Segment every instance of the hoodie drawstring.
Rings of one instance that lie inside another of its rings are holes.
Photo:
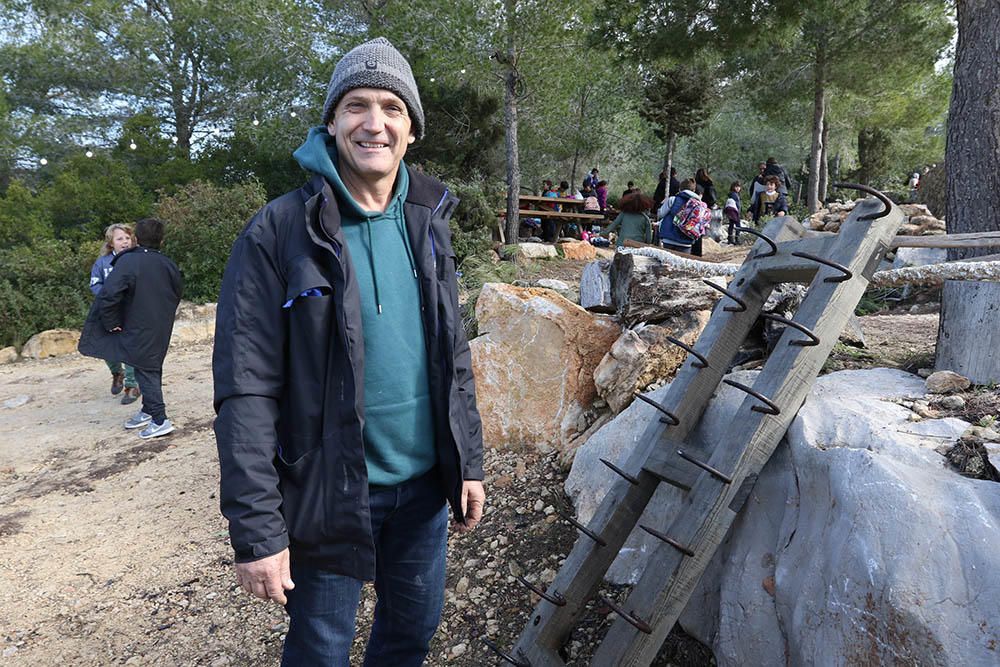
[[[368,252],[373,281],[374,287],[374,292],[377,310],[378,315],[382,313],[382,306],[380,301],[378,281],[378,274],[376,270],[374,254],[374,250],[371,227],[371,218],[365,217],[368,237]]]

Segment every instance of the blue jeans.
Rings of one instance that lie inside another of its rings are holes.
[[[418,667],[422,665],[439,622],[444,598],[445,568],[449,511],[437,474],[433,472],[393,487],[371,487],[370,492],[371,521],[376,551],[376,572],[375,587],[377,598],[372,631],[366,650],[365,666]],[[355,618],[363,581],[293,561],[291,573],[296,588],[286,592],[290,622],[282,657],[281,667],[350,666],[350,648],[355,634]]]

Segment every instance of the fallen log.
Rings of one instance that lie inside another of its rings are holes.
[[[1000,261],[961,261],[902,268],[876,272],[869,283],[873,287],[896,287],[906,285],[916,285],[935,286],[943,284],[947,280],[981,281],[1000,282]],[[729,263],[713,263],[684,258],[672,253],[649,247],[647,248],[623,248],[620,252],[651,257],[678,270],[704,277],[735,275],[741,265]]]
[[[954,234],[921,236],[913,236],[897,235],[890,244],[890,248],[911,247],[936,248],[962,248],[985,247],[1000,247],[1000,232],[973,232],[975,233]]]

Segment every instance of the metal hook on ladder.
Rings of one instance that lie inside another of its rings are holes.
[[[482,640],[487,647],[495,654],[507,662],[517,667],[531,667],[531,663],[526,660],[521,660],[512,656],[501,649],[493,642],[486,637],[482,637]]]
[[[803,333],[808,336],[811,340],[796,339],[789,342],[790,345],[803,346],[805,347],[819,345],[820,341],[819,337],[810,329],[799,323],[787,318],[771,313],[761,313],[761,317],[770,320],[789,326]]]
[[[738,389],[747,393],[765,404],[766,407],[758,406],[752,406],[751,410],[757,412],[773,415],[779,415],[781,411],[779,407],[771,400],[746,385],[737,382],[729,379],[724,379],[723,382]]]
[[[641,524],[638,526],[643,530],[673,547],[685,555],[691,557],[695,556],[694,551],[675,540],[664,533],[645,525]]]
[[[581,532],[589,537],[601,547],[608,545],[606,541],[581,523],[567,514],[559,513],[559,516],[575,527]]]
[[[540,597],[559,607],[567,605],[565,597],[557,592],[549,593],[535,586],[524,577],[516,574],[515,579],[531,591]]]
[[[864,221],[878,219],[888,215],[892,207],[892,202],[884,193],[868,186],[861,184],[840,182],[842,183],[834,183],[832,187],[837,188],[852,189],[869,194],[879,199],[885,208],[879,213],[865,215],[858,218],[859,221]]]
[[[713,477],[727,484],[731,484],[733,479],[706,463],[694,458],[681,449],[677,449],[677,453],[680,457],[707,472]]]
[[[810,260],[830,267],[839,271],[843,274],[839,276],[829,276],[823,279],[823,282],[830,283],[838,283],[850,280],[853,276],[853,272],[845,266],[841,264],[818,256],[810,253],[802,252],[792,252],[791,255],[797,257]]]
[[[666,340],[675,345],[683,349],[690,354],[696,357],[697,361],[692,361],[692,366],[699,369],[709,367],[708,359],[703,355],[697,351],[691,346],[676,338],[671,336],[666,336]]]
[[[608,598],[602,595],[598,595],[597,598],[614,612],[620,616],[638,630],[646,634],[652,634],[652,629],[649,624],[633,614],[626,611]]]
[[[655,401],[645,396],[639,392],[634,392],[634,397],[654,407],[666,416],[660,418],[661,423],[666,423],[673,426],[679,425],[680,421],[678,417],[663,406]]]
[[[737,232],[750,234],[762,239],[772,248],[766,253],[758,255],[754,258],[764,258],[776,255],[778,250],[774,240],[753,228],[742,226],[737,226],[734,230]]]
[[[743,312],[747,310],[747,307],[745,302],[737,296],[726,289],[718,285],[705,277],[701,282],[718,291],[735,302],[738,306],[724,306],[723,310],[727,312]]]
[[[604,458],[598,458],[602,463],[631,484],[636,487],[639,483],[639,479],[632,475],[631,475],[608,460]]]

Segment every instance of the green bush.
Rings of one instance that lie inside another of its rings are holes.
[[[36,239],[51,238],[53,234],[50,222],[42,203],[24,184],[17,180],[12,180],[0,201],[0,248],[8,248],[20,245],[31,245]]]
[[[449,188],[461,200],[451,220],[452,239],[458,263],[462,264],[467,257],[484,253],[492,248],[492,234],[498,223],[497,211],[500,207],[503,195],[501,191],[491,188],[485,181],[479,180],[466,181],[449,180]]]
[[[163,250],[178,265],[184,280],[184,299],[200,303],[216,301],[223,272],[234,241],[247,222],[266,201],[264,189],[259,182],[252,180],[228,188],[201,181],[195,181],[181,188],[176,194],[163,198],[156,206],[154,214],[168,223]]]
[[[80,245],[66,240],[38,239],[33,244],[0,250],[0,346],[14,345],[19,347],[31,336],[41,331],[54,328],[81,328],[93,298],[88,287],[90,270],[100,251],[101,241],[92,241]]]

